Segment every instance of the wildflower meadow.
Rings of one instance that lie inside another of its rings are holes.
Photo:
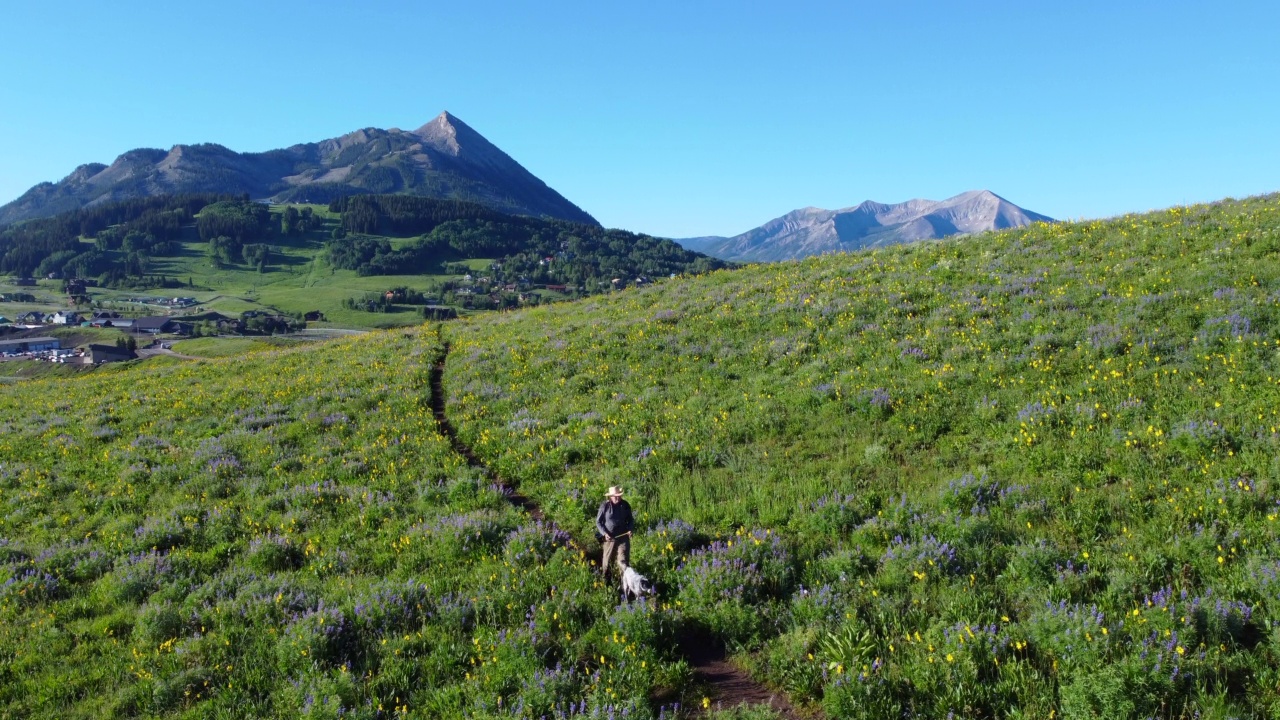
[[[35,381],[5,389],[0,406],[0,717],[549,717],[656,717],[673,714],[689,672],[653,635],[662,626],[654,605],[623,607],[563,534],[514,510],[503,494],[452,452],[437,431],[426,394],[430,365],[440,350],[435,332],[425,329],[370,335],[316,346],[196,363],[160,361],[122,372],[102,372],[66,383]],[[651,702],[662,691],[672,700]]]
[[[1276,544],[1280,497],[1280,198],[1272,196],[1088,222],[1064,223],[711,274],[637,292],[450,327],[449,411],[467,441],[565,525],[586,533],[602,486],[623,484],[641,517],[634,562],[659,580],[681,619],[728,642],[760,677],[836,717],[1273,717],[1280,709],[1280,603]]]
[[[706,702],[679,650],[693,641],[726,644],[735,660],[808,713],[833,718],[1264,718],[1280,714],[1280,197],[1264,197],[1088,222],[1064,223],[709,274],[548,307],[204,361],[154,360],[65,380],[36,380],[5,388],[0,405],[0,717],[49,717],[668,718],[698,715]],[[622,485],[638,516],[631,560],[658,585],[658,597],[625,604],[587,560],[595,509],[609,485]],[[462,442],[545,512],[535,521],[454,450],[432,419],[429,372],[443,353],[446,411]],[[719,717],[768,718],[770,711],[737,707]]]

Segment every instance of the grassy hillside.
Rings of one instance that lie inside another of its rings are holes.
[[[325,243],[337,216],[324,206],[296,204],[295,208],[310,208],[324,224],[320,228],[297,237],[273,237],[268,243],[272,256],[263,271],[244,263],[214,263],[207,253],[207,244],[195,237],[194,229],[188,229],[175,254],[151,257],[146,270],[150,275],[176,279],[183,288],[119,289],[90,287],[91,298],[101,306],[144,315],[168,312],[163,308],[127,302],[133,298],[181,295],[197,298],[201,310],[211,310],[233,315],[252,310],[270,310],[290,313],[323,312],[329,324],[345,327],[385,327],[420,324],[422,318],[415,308],[401,305],[395,313],[370,313],[343,308],[342,300],[399,286],[425,290],[462,277],[456,274],[360,277],[355,271],[331,267],[325,258]],[[68,308],[61,280],[41,280],[36,288],[16,287],[8,277],[0,277],[0,294],[22,292],[36,296],[37,303],[0,302],[0,314],[12,319],[31,310],[50,311]],[[94,248],[92,241],[81,241],[85,251]],[[472,263],[488,266],[488,260]],[[396,245],[408,242],[395,238]],[[275,206],[278,213],[286,206]]]
[[[189,364],[169,358],[66,380],[32,380],[0,393],[0,716],[95,717],[110,715],[377,717],[670,717],[669,698],[697,701],[673,639],[707,633],[731,644],[764,678],[837,717],[1271,717],[1280,711],[1280,564],[1276,563],[1280,497],[1280,198],[1269,197],[1082,224],[1057,225],[730,272],[525,312],[405,330]],[[436,435],[426,398],[429,363],[446,342],[448,411],[464,439],[577,537],[589,537],[592,514],[608,484],[624,484],[641,520],[632,560],[662,587],[662,602],[621,607],[559,535],[514,511]]]
[[[172,351],[184,355],[203,358],[215,358],[237,356],[298,346],[308,341],[290,337],[210,337],[178,341],[172,344]]]
[[[248,264],[215,266],[206,253],[206,244],[193,239],[179,243],[180,251],[176,255],[152,258],[147,270],[155,275],[176,279],[184,285],[179,288],[123,289],[90,287],[91,298],[102,307],[143,315],[168,312],[164,308],[127,302],[139,296],[153,297],[190,296],[200,301],[199,311],[211,310],[233,315],[252,310],[271,310],[289,313],[323,312],[330,324],[345,327],[384,327],[419,324],[423,319],[414,307],[403,306],[393,313],[370,313],[343,308],[342,300],[369,292],[381,292],[400,285],[426,291],[461,275],[360,276],[354,271],[331,268],[324,258],[324,235],[318,232],[302,238],[289,238],[287,243],[271,243],[272,260],[263,273]],[[69,308],[59,280],[40,280],[36,288],[16,287],[8,277],[0,277],[0,293],[27,292],[38,298],[36,303],[0,302],[0,314],[11,319],[33,310],[46,312]]]
[[[141,315],[166,311],[159,299],[176,295],[195,298],[204,310],[236,314],[250,310],[267,310],[298,315],[320,311],[331,324],[349,327],[393,327],[416,324],[423,318],[423,304],[450,305],[461,311],[511,308],[562,299],[568,295],[597,294],[644,279],[723,268],[726,263],[685,250],[671,241],[594,225],[506,215],[481,205],[399,195],[345,197],[329,205],[265,205],[227,196],[191,195],[130,199],[0,229],[0,272],[15,276],[84,278],[88,285],[79,302]],[[35,288],[16,287],[10,278],[0,281],[0,315],[63,308],[70,302],[61,280],[44,280]],[[391,307],[368,303],[394,288],[407,289]]]
[[[193,363],[166,359],[68,382],[30,381],[0,395],[0,717],[182,716],[187,717],[499,717],[518,707],[520,716],[595,717],[611,713],[648,718],[651,690],[681,686],[683,675],[653,633],[664,628],[653,605],[624,609],[562,538],[512,509],[499,492],[479,479],[436,433],[427,398],[427,374],[438,343],[433,332],[424,329],[361,336],[310,347]]]
[[[568,526],[585,529],[606,485],[623,484],[648,529],[636,538],[639,567],[665,582],[686,618],[745,648],[758,649],[758,670],[798,696],[819,700],[835,717],[1022,717],[1273,716],[1280,711],[1280,565],[1276,562],[1280,480],[1280,201],[1275,196],[1094,222],[1055,225],[730,272],[635,293],[452,327],[447,379],[450,411],[465,438]],[[717,541],[690,553],[699,537]]]

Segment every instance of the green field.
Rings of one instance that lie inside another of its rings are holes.
[[[47,312],[59,309],[67,309],[65,296],[60,291],[61,282],[51,281],[41,281],[37,287],[19,287],[12,283],[13,278],[5,276],[0,276],[0,296],[18,292],[32,295],[36,297],[37,302],[22,302],[0,301],[0,316],[4,316],[10,321],[16,320],[19,315],[33,311]]]
[[[0,303],[0,313],[58,309],[72,302],[139,315],[172,314],[167,298],[193,298],[200,306],[183,308],[179,314],[215,311],[233,315],[255,310],[296,317],[319,312],[328,326],[349,328],[398,327],[420,323],[425,304],[446,304],[461,312],[506,309],[564,299],[564,294],[544,290],[549,286],[573,286],[572,294],[610,292],[614,278],[625,278],[630,286],[653,278],[702,273],[726,264],[684,249],[672,241],[619,230],[555,220],[504,215],[482,205],[402,195],[362,196],[334,201],[342,215],[310,206],[262,204],[207,195],[139,197],[0,228],[0,254],[6,272],[52,278],[64,275],[91,281],[75,298],[67,297],[61,280],[41,280],[35,299]],[[443,286],[471,275],[488,279],[482,288]],[[385,292],[400,289],[398,303],[387,305]]]
[[[127,337],[128,333],[112,328],[102,328],[73,326],[69,327],[50,326],[39,332],[54,337],[59,338],[63,347],[74,347],[86,345],[92,343],[114,345],[119,339]],[[146,339],[140,341],[146,343]]]
[[[89,287],[94,304],[134,315],[167,314],[167,308],[125,302],[136,296],[158,297],[186,296],[196,298],[201,305],[184,312],[215,311],[234,316],[253,309],[290,313],[323,312],[329,326],[358,328],[391,327],[420,324],[423,320],[416,307],[400,306],[396,313],[372,313],[342,308],[342,300],[401,286],[424,291],[461,275],[360,276],[355,271],[333,268],[326,262],[324,245],[335,216],[324,206],[293,205],[298,208],[310,207],[328,223],[321,228],[296,238],[275,237],[268,243],[273,257],[264,273],[242,263],[216,267],[206,252],[206,244],[198,241],[192,229],[179,255],[152,258],[146,273],[178,280],[185,287],[120,290]],[[35,289],[12,286],[10,277],[0,277],[0,293],[27,292],[37,296],[38,303],[0,303],[0,314],[12,320],[19,314],[35,310],[46,312],[68,308],[61,281],[41,279]],[[483,271],[492,261],[474,258],[465,263],[476,271]],[[394,248],[412,241],[404,238],[388,238]],[[273,211],[280,212],[284,206],[273,206]],[[84,241],[86,249],[93,243]]]
[[[283,246],[272,245],[272,250],[285,258],[283,262],[274,263],[266,274],[247,267],[216,268],[202,252],[200,243],[186,243],[187,254],[176,258],[157,258],[152,272],[191,281],[194,289],[136,292],[113,292],[102,295],[105,300],[121,299],[136,294],[156,295],[179,294],[197,298],[204,309],[230,314],[266,309],[290,313],[304,313],[315,310],[323,312],[329,324],[340,327],[383,327],[418,324],[423,320],[415,307],[403,306],[403,311],[391,313],[371,313],[344,309],[341,303],[345,299],[400,286],[423,290],[458,276],[360,276],[353,271],[332,268],[325,262],[322,242]]]
[[[1058,224],[712,274],[565,304],[260,352],[241,345],[189,344],[192,354],[236,353],[195,363],[170,358],[4,388],[0,406],[0,716],[635,718],[688,717],[703,697],[675,646],[692,638],[727,644],[738,661],[807,710],[834,718],[1270,718],[1280,707],[1280,196],[1095,221]],[[623,605],[559,531],[516,510],[438,435],[429,404],[429,368],[447,350],[443,384],[448,414],[463,440],[577,539],[590,543],[593,513],[607,485],[622,484],[639,517],[632,562],[661,588],[658,601]]]
[[[251,353],[271,351],[294,347],[307,343],[307,341],[288,337],[208,337],[172,342],[172,350],[180,354],[204,358],[211,358],[239,356]]]
[[[427,399],[427,373],[439,347],[433,331],[420,329],[335,340],[312,347],[195,363],[165,358],[68,382],[33,381],[0,393],[0,568],[0,717],[79,717],[179,715],[194,717],[500,717],[516,705],[537,716],[585,703],[597,714],[615,711],[647,717],[651,689],[683,687],[685,670],[661,648],[657,606],[622,607],[565,540],[516,511],[437,436]]]
[[[743,649],[764,677],[840,717],[1274,717],[1280,710],[1280,570],[1276,562],[1280,497],[1280,199],[1275,196],[1101,221],[1054,225],[727,272],[634,293],[453,326],[447,378],[450,413],[465,439],[566,526],[585,533],[602,486],[624,484],[650,527],[637,538],[639,567],[666,583],[685,617]],[[711,547],[687,555],[671,538],[719,538]]]
[[[35,360],[8,360],[0,363],[0,383],[8,384],[36,378],[63,377],[70,377],[78,373],[89,371],[88,367],[58,364]]]

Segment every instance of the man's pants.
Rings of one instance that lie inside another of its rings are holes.
[[[611,561],[618,566],[620,574],[630,564],[630,534],[610,540],[605,540],[603,544],[602,561],[602,573],[608,578]]]

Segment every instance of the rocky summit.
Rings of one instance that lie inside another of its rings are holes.
[[[943,201],[916,199],[896,204],[867,201],[853,207],[831,210],[811,207],[796,210],[754,229],[733,237],[703,237],[677,241],[689,248],[724,259],[738,261],[777,261],[941,237],[1023,226],[1037,221],[1052,222],[1051,218],[1022,208],[987,190],[965,192]]]
[[[558,193],[458,118],[445,112],[416,130],[365,128],[336,138],[259,153],[239,153],[217,144],[175,145],[171,150],[137,149],[122,154],[110,165],[95,163],[82,165],[61,181],[36,185],[17,199],[0,208],[0,225],[54,214],[106,201],[174,193],[207,192],[246,194],[255,199],[291,202],[328,202],[337,196],[370,193],[400,193],[477,202],[506,213],[598,224],[594,218]]]

